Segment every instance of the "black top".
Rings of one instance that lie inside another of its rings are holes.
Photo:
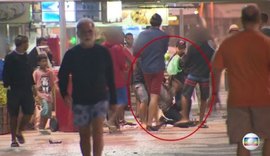
[[[188,73],[194,76],[199,77],[205,78],[209,78],[210,69],[209,68],[207,63],[205,59],[201,54],[193,45],[189,46],[187,54],[184,61],[184,68],[188,68]],[[200,48],[210,63],[212,57],[214,53],[214,49],[210,47],[210,46],[207,41],[203,43],[199,44]]]
[[[22,54],[18,54],[17,52],[13,51],[5,57],[5,61],[3,71],[3,77],[4,87],[19,88],[27,88],[32,87],[33,83],[34,85],[34,80],[33,80],[31,68],[28,62],[27,54],[26,53]]]
[[[116,93],[114,81],[113,66],[111,57],[107,49],[99,45],[95,44],[94,47],[85,49],[78,45],[67,51],[64,56],[59,72],[58,76],[59,80],[59,86],[61,94],[63,97],[68,94],[67,89],[69,77],[70,73],[72,76],[72,88],[73,86],[72,95],[74,104],[88,105],[92,105],[102,100],[106,100],[110,96],[110,104],[116,104]]]
[[[28,55],[29,63],[33,71],[35,70],[38,65],[38,61],[37,57],[38,59],[38,54],[37,49],[35,46],[30,52]],[[52,65],[52,56],[53,58],[52,54],[48,53],[47,54],[48,58]]]

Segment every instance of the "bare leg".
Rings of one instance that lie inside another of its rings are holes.
[[[99,118],[95,118],[92,122],[92,129],[93,145],[93,156],[101,156],[102,154],[103,149],[104,145],[103,134],[103,126],[104,118],[100,118],[99,116]]]
[[[205,113],[207,105],[207,104],[206,100],[201,100],[200,111],[200,120],[198,121],[202,122],[204,118]]]
[[[112,110],[109,111],[109,115],[108,119],[109,117],[108,122],[111,127],[112,126],[117,126],[115,125],[117,117],[117,113],[119,109],[119,105],[117,105],[115,110],[112,111]]]
[[[10,119],[10,124],[11,134],[11,138],[12,142],[15,141],[16,141],[16,137],[17,129],[18,116],[11,116]]]
[[[182,106],[182,110],[181,115],[182,113],[182,118],[181,122],[185,122],[189,121],[189,111],[190,105],[189,107],[190,103],[189,99],[185,98],[187,97],[182,96],[181,101]]]
[[[20,135],[22,135],[22,131],[24,130],[26,124],[28,124],[31,119],[32,115],[23,115],[23,116],[20,123],[17,134]]]
[[[241,141],[239,144],[238,142],[237,151],[237,156],[250,156],[250,151],[248,151],[243,145]]]
[[[146,124],[147,122],[147,105],[143,103],[141,103],[140,106],[140,118],[143,124]]]
[[[90,140],[91,134],[90,125],[86,125],[88,126],[79,127],[80,142],[80,146],[81,150],[83,156],[90,156],[91,154],[91,145]]]
[[[48,118],[44,117],[41,117],[40,122],[40,129],[45,129],[46,127],[46,123],[47,125]]]
[[[119,114],[118,121],[126,122],[125,121],[125,117],[124,119],[125,113],[125,109],[126,105],[123,106],[122,105],[119,109],[121,110],[119,110]]]
[[[157,118],[158,112],[158,107],[159,95],[155,94],[151,94],[150,102],[149,106],[148,117],[148,121],[147,125],[150,126],[151,126],[154,118],[156,118]],[[156,119],[156,123],[158,120]]]
[[[140,110],[141,106],[140,108],[141,104],[139,101],[139,100],[136,99],[136,115],[135,113],[136,117],[140,117]]]
[[[263,152],[263,156],[269,156],[270,154],[270,143],[269,139],[265,139],[264,141]]]

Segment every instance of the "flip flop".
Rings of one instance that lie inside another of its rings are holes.
[[[24,139],[23,135],[18,135],[17,133],[16,137],[18,141],[20,144],[24,144],[25,143],[25,139]]]
[[[188,128],[190,126],[190,122],[186,122],[178,123],[176,122],[174,125],[174,127],[184,128]]]
[[[194,127],[198,125],[199,123],[199,121],[190,121],[189,123],[189,127]]]
[[[157,131],[161,128],[158,124],[158,126],[146,126],[146,130],[149,131]]]
[[[209,128],[209,126],[204,124],[204,125],[201,126],[201,128]]]

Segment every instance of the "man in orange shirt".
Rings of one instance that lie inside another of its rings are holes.
[[[229,91],[228,98],[228,121],[227,119],[228,132],[230,143],[234,143],[238,144],[237,155],[241,156],[250,155],[250,151],[244,148],[242,141],[243,137],[248,133],[255,133],[262,139],[264,139],[263,154],[265,156],[270,156],[270,77],[270,39],[263,35],[260,30],[260,10],[255,6],[249,5],[242,10],[242,16],[241,18],[244,30],[225,39],[219,48],[214,57],[212,66],[215,77],[215,81],[212,81],[216,86],[212,92],[212,96],[216,97],[219,90],[219,86],[221,71],[226,68],[228,72]]]

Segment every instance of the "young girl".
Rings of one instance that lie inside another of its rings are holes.
[[[53,95],[54,83],[55,79],[53,71],[48,67],[48,58],[45,54],[42,54],[38,55],[38,62],[39,68],[38,68],[34,71],[33,76],[35,82],[36,96],[36,102],[37,108],[41,108],[40,117],[40,121],[35,121],[39,123],[39,128],[41,133],[44,134],[48,134],[48,131],[45,131],[45,129],[48,119],[51,118],[52,113],[52,109],[54,101],[54,93]]]

